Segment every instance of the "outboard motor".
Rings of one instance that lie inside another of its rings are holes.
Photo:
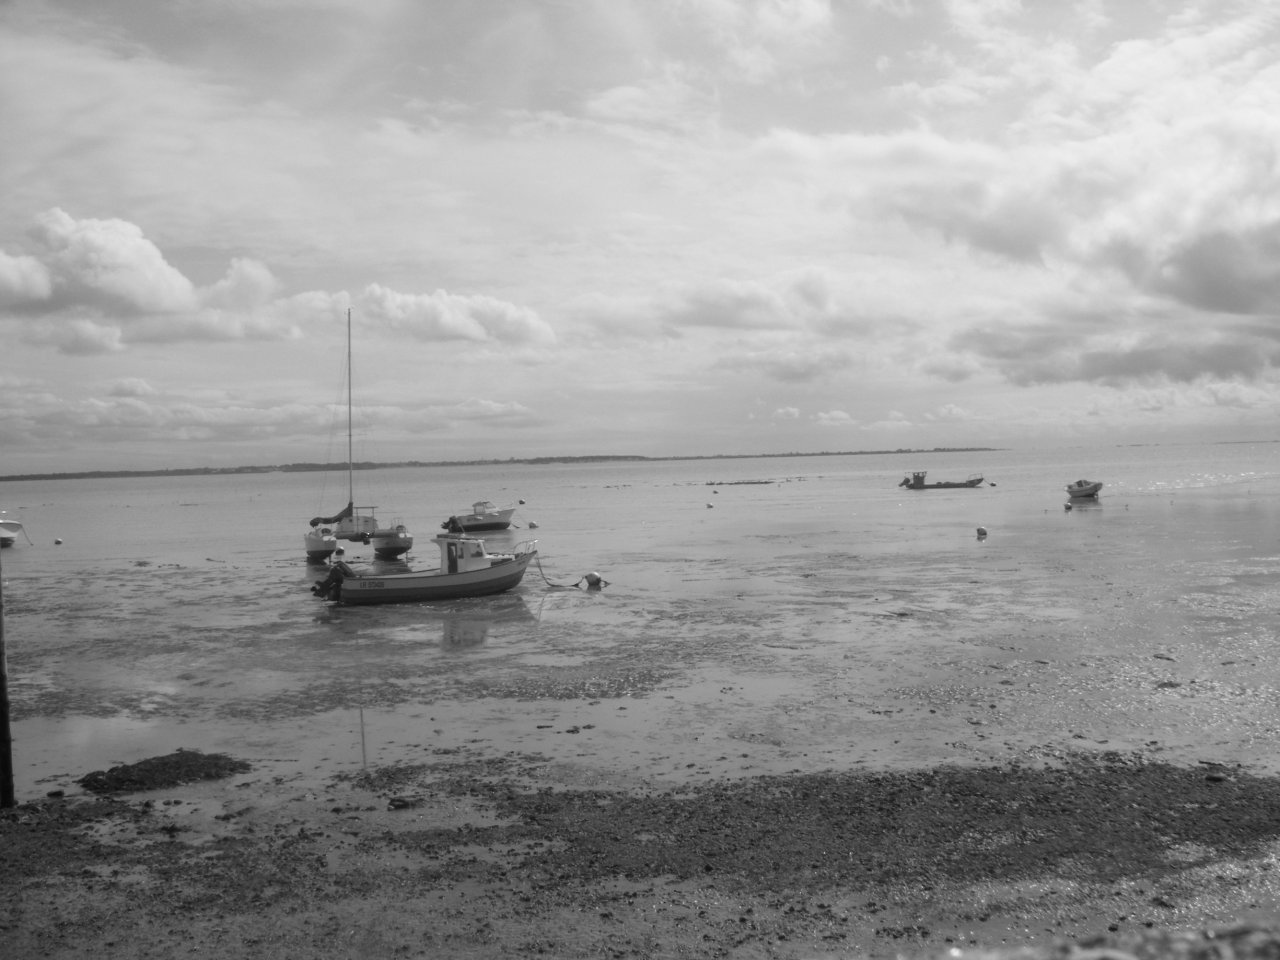
[[[311,592],[316,596],[324,600],[340,601],[341,597],[341,586],[346,577],[356,575],[351,567],[342,561],[334,563],[326,579],[315,581]]]

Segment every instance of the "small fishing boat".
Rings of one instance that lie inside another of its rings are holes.
[[[899,486],[914,490],[936,489],[973,488],[979,487],[985,479],[982,475],[972,475],[964,481],[947,481],[930,483],[926,482],[927,471],[916,471],[907,476],[900,482]]]
[[[30,541],[26,534],[23,524],[19,521],[7,518],[0,510],[0,547],[10,547],[14,545],[18,536],[21,535]]]
[[[1073,483],[1069,484],[1065,488],[1070,498],[1075,499],[1089,498],[1096,497],[1104,484],[1100,482],[1093,482],[1081,479]]]
[[[309,562],[325,562],[336,552],[339,540],[354,541],[372,546],[376,557],[380,559],[394,559],[407,553],[413,547],[413,537],[403,524],[387,527],[380,526],[373,506],[356,506],[354,498],[353,425],[352,411],[351,344],[351,311],[347,311],[347,465],[349,502],[345,508],[333,516],[312,518],[304,538],[304,549]]]
[[[311,592],[322,599],[346,605],[360,605],[403,602],[437,601],[493,595],[512,589],[520,583],[528,566],[537,556],[537,540],[523,541],[508,554],[489,554],[482,539],[465,534],[445,533],[433,537],[440,549],[440,567],[435,570],[386,573],[361,573],[342,560],[334,563],[327,578],[315,582]]]
[[[455,532],[474,532],[507,529],[511,524],[516,507],[511,506],[499,509],[491,501],[476,501],[472,506],[470,513],[461,513],[451,516],[441,524],[441,528]]]

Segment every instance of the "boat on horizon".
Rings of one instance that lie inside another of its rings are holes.
[[[352,414],[352,346],[351,311],[347,310],[347,464],[349,501],[346,507],[333,516],[312,518],[304,538],[304,548],[309,562],[326,562],[337,551],[340,540],[359,542],[373,547],[375,556],[380,559],[394,559],[407,553],[413,547],[413,536],[402,523],[383,528],[377,521],[374,506],[356,506],[354,497],[353,419]]]
[[[462,533],[441,533],[433,537],[440,549],[439,568],[434,570],[385,573],[376,571],[360,572],[344,561],[333,562],[328,577],[313,584],[312,593],[321,599],[345,605],[366,605],[386,603],[436,601],[488,596],[508,591],[520,583],[529,565],[537,556],[537,540],[528,540],[517,544],[510,553],[490,554],[483,539]]]
[[[927,471],[913,471],[900,482],[899,486],[913,490],[936,489],[973,488],[979,487],[984,482],[984,477],[979,474],[972,475],[964,481],[946,481],[930,483],[926,482]]]
[[[1082,479],[1068,485],[1065,488],[1070,498],[1075,499],[1091,498],[1096,497],[1103,486],[1103,482],[1095,482]]]
[[[450,516],[441,525],[442,529],[458,532],[473,532],[508,529],[517,506],[498,508],[492,502],[486,500],[474,502],[470,513],[461,513]]]

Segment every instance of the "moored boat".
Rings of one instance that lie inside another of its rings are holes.
[[[972,475],[964,481],[947,481],[930,483],[926,482],[927,471],[914,471],[900,482],[899,486],[914,490],[933,489],[976,488],[984,482],[984,477],[979,474]]]
[[[1096,497],[1098,493],[1103,487],[1103,483],[1090,481],[1081,479],[1073,483],[1068,484],[1065,488],[1070,498],[1075,499],[1089,498]]]
[[[22,535],[30,542],[26,534],[23,524],[19,521],[8,518],[0,513],[0,547],[9,547],[14,545],[18,536]]]
[[[315,583],[311,592],[322,599],[348,605],[451,600],[497,594],[512,589],[520,583],[528,566],[537,556],[537,540],[519,543],[510,554],[489,554],[482,539],[465,534],[445,533],[433,537],[440,549],[439,568],[434,570],[387,573],[361,573],[342,560],[333,564],[328,577]]]
[[[497,508],[491,501],[476,501],[472,506],[471,512],[452,515],[441,524],[441,528],[455,532],[475,532],[507,529],[511,524],[516,507]]]
[[[304,549],[309,562],[326,562],[337,550],[339,540],[353,541],[372,546],[376,557],[380,559],[394,559],[407,553],[413,547],[413,537],[404,525],[398,523],[390,527],[379,526],[373,506],[356,506],[354,500],[354,480],[351,359],[351,311],[347,311],[347,420],[348,434],[347,465],[349,502],[343,510],[330,517],[317,517],[310,519],[310,529],[304,534]]]

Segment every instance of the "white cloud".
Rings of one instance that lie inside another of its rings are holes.
[[[12,305],[26,302],[46,300],[52,295],[52,281],[47,268],[38,259],[28,256],[11,256],[0,250],[0,305]]]
[[[86,305],[111,313],[137,311],[158,313],[188,310],[195,306],[195,291],[189,280],[167,263],[157,247],[144,237],[137,225],[120,220],[74,219],[62,210],[55,208],[38,216],[30,232],[39,245],[55,283],[54,300],[64,304]]]
[[[843,410],[831,410],[816,414],[814,420],[820,426],[826,428],[846,428],[856,425],[857,421],[853,417]]]
[[[367,287],[359,299],[360,310],[370,317],[422,340],[440,340],[501,341],[515,343],[549,344],[555,341],[554,331],[533,310],[483,295],[461,296],[438,290],[430,294],[403,294],[375,284]]]

